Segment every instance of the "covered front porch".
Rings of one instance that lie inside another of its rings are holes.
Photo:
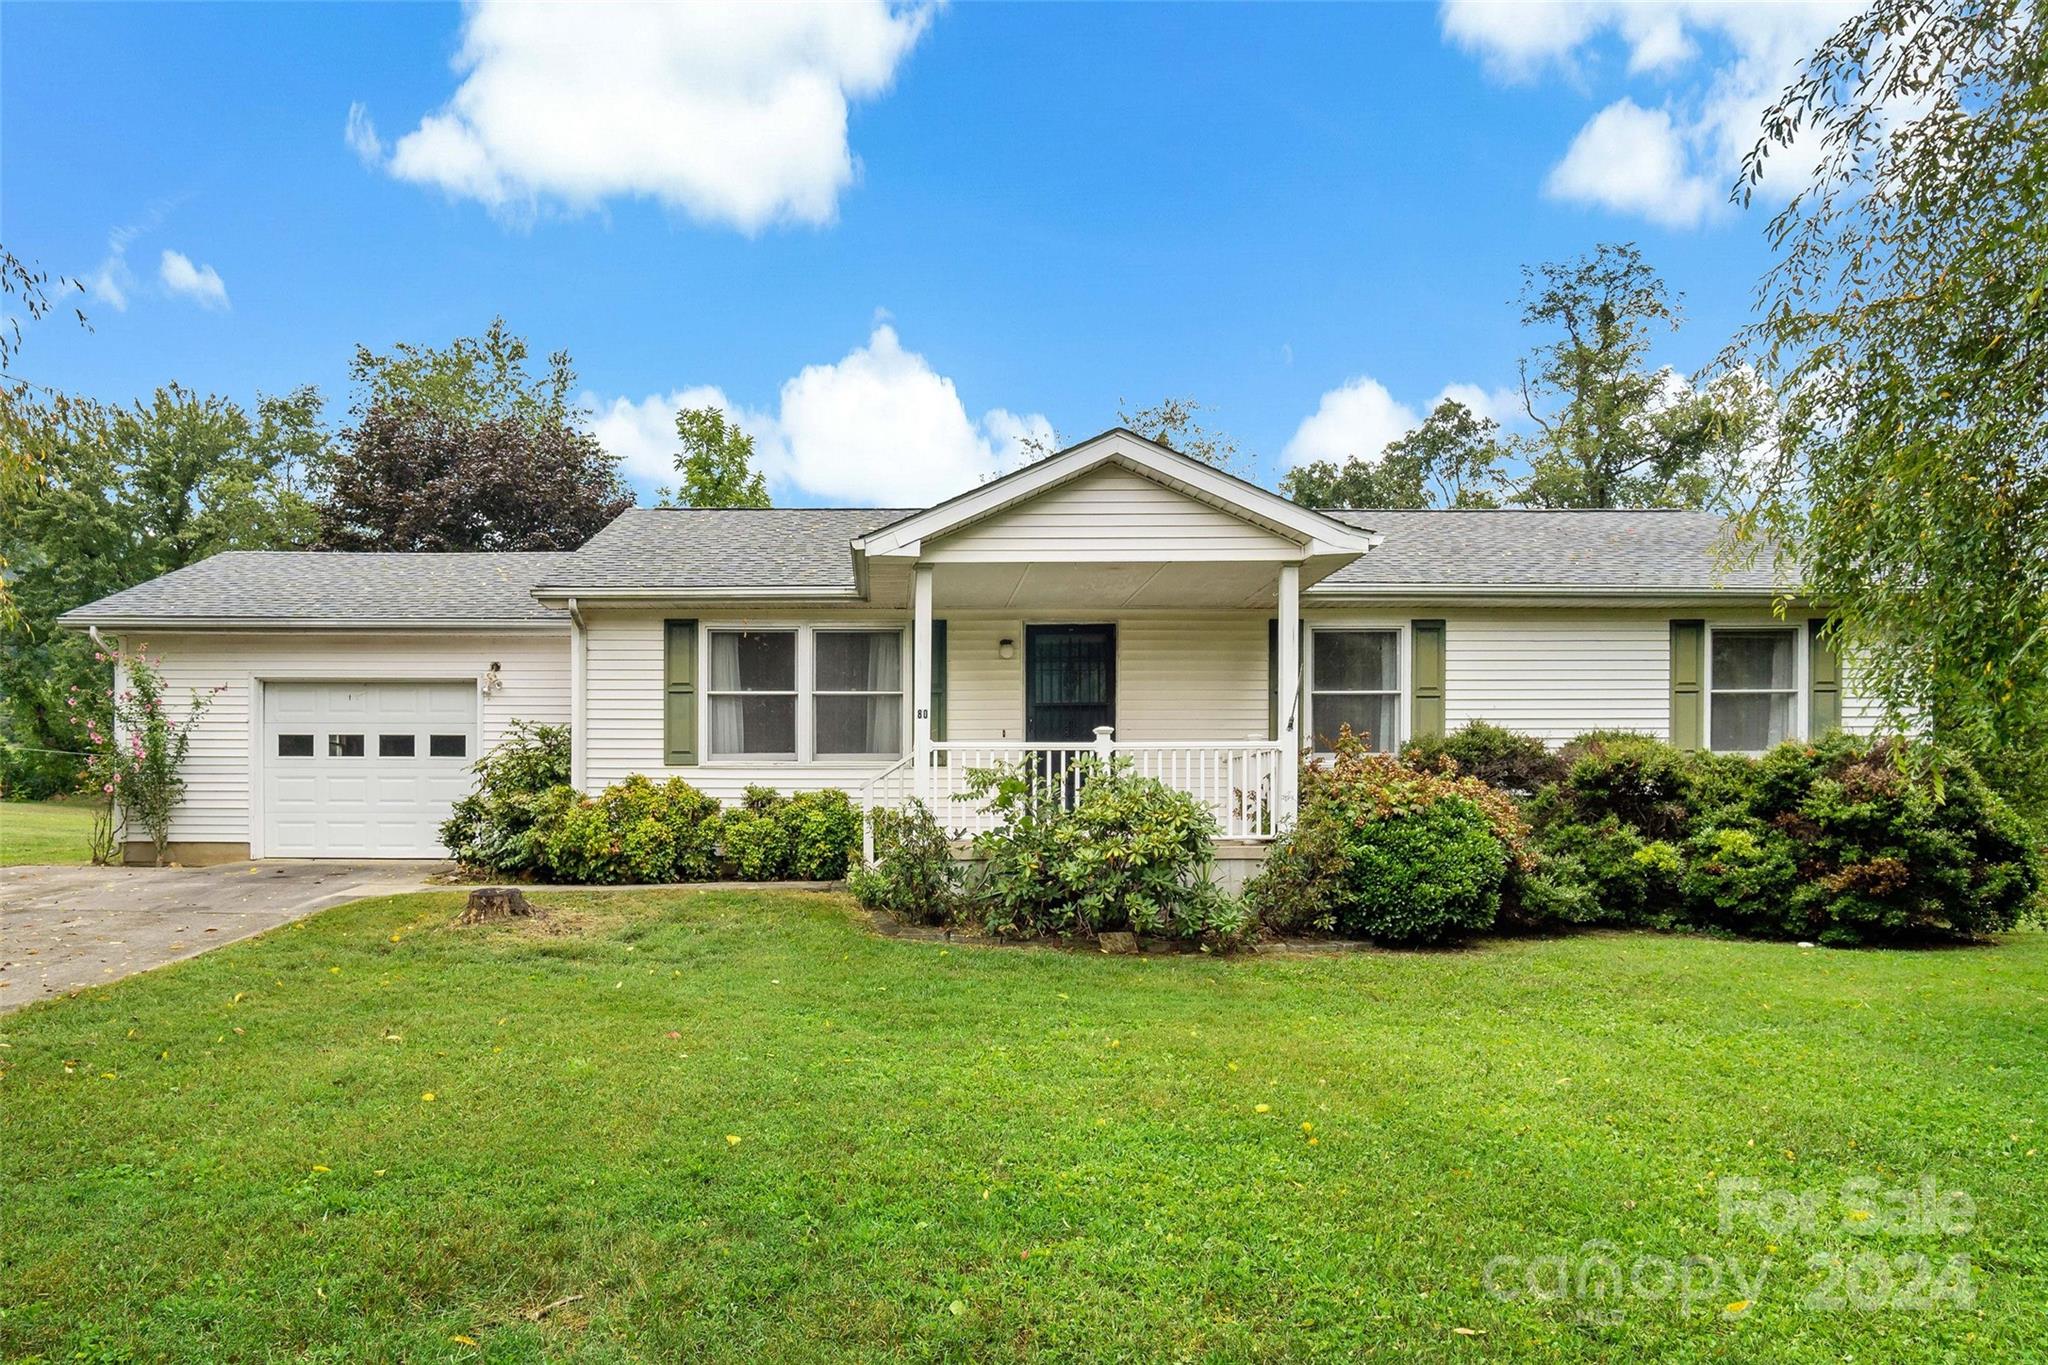
[[[1190,794],[1214,812],[1224,839],[1269,841],[1294,815],[1300,748],[1300,623],[1302,591],[1371,548],[1374,537],[1119,430],[855,540],[855,562],[868,590],[889,582],[909,599],[912,620],[911,739],[906,758],[869,782],[862,796],[871,805],[922,799],[945,827],[967,836],[989,827],[991,812],[968,794],[973,771],[1028,760],[1054,775],[1089,757],[1115,759]],[[1057,787],[1071,801],[1074,783]]]
[[[1298,563],[1244,561],[1219,563],[917,564],[911,572],[911,740],[905,757],[864,785],[863,805],[897,808],[915,796],[959,839],[993,828],[998,816],[971,792],[975,772],[1029,762],[1059,799],[1071,801],[1079,784],[1061,779],[1090,760],[1111,761],[1188,793],[1213,813],[1225,841],[1271,840],[1295,812],[1300,653],[1276,644],[1299,639],[1301,572]]]

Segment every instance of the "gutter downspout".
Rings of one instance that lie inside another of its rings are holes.
[[[586,734],[586,625],[576,598],[570,597],[566,604],[571,623],[571,785],[581,792],[586,784],[588,742]]]

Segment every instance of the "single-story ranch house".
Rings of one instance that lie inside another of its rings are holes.
[[[844,788],[871,803],[922,795],[956,828],[972,830],[983,816],[955,798],[970,768],[1035,752],[1113,751],[1211,805],[1240,857],[1253,857],[1294,809],[1297,751],[1322,747],[1345,724],[1383,749],[1478,718],[1558,742],[1592,727],[1638,729],[1687,745],[1748,752],[1865,718],[1804,614],[1773,615],[1771,569],[1718,566],[1719,519],[1683,511],[1313,511],[1123,430],[1113,430],[932,507],[919,509],[630,509],[574,553],[224,553],[67,613],[63,621],[158,656],[173,694],[222,688],[194,734],[171,856],[186,863],[254,857],[429,857],[443,854],[436,828],[472,782],[469,767],[517,719],[572,726],[574,783],[591,792],[635,774],[678,776],[727,801],[750,785]]]

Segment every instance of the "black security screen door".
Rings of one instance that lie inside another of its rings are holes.
[[[1037,742],[1092,743],[1095,727],[1115,725],[1115,626],[1106,625],[1031,625],[1026,627],[1027,740]]]

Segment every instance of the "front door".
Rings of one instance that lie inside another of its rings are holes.
[[[1096,727],[1115,725],[1115,629],[1114,625],[1026,625],[1026,741],[1081,744],[1093,742]]]

